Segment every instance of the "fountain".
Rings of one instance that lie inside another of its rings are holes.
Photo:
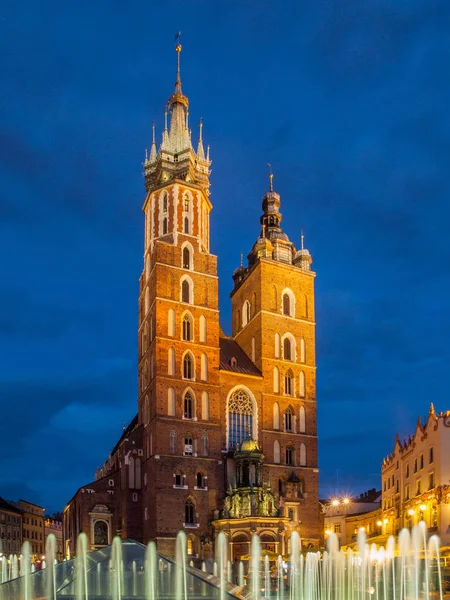
[[[326,550],[322,553],[302,553],[300,537],[295,533],[291,536],[291,560],[262,551],[258,535],[252,536],[249,568],[246,576],[242,561],[233,569],[228,557],[228,543],[224,534],[220,533],[216,539],[215,560],[211,564],[212,573],[207,572],[206,561],[196,570],[187,555],[186,533],[180,532],[176,538],[176,561],[158,555],[153,541],[146,547],[136,542],[114,538],[112,546],[89,552],[86,534],[80,534],[77,544],[76,558],[60,563],[55,562],[56,551],[55,538],[49,537],[46,544],[46,568],[32,573],[29,542],[24,544],[22,556],[0,557],[0,600],[127,600],[133,598],[144,600],[210,598],[214,600],[230,600],[234,597],[262,600],[267,597],[276,600],[429,600],[443,600],[442,575],[439,557],[440,545],[436,535],[427,540],[427,529],[424,522],[410,530],[403,530],[396,541],[392,536],[385,547],[370,545],[363,530],[358,533],[356,550],[340,551],[337,537],[333,533],[329,537]]]

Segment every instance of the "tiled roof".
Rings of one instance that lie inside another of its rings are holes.
[[[223,370],[246,374],[250,375],[261,376],[261,373],[251,360],[245,353],[236,341],[231,338],[224,337],[220,339],[220,369]]]

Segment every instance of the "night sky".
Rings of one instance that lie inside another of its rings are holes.
[[[433,401],[438,411],[450,408],[447,382],[450,328],[449,299],[450,139],[450,2],[429,0],[175,1],[18,2],[6,0],[0,10],[0,156],[0,495],[10,499],[27,498],[51,510],[60,510],[80,486],[89,482],[137,410],[137,300],[143,250],[143,219],[141,208],[145,193],[141,164],[151,140],[151,121],[155,119],[159,141],[164,107],[175,82],[174,33],[182,30],[182,86],[190,101],[190,121],[196,141],[198,118],[203,117],[205,139],[213,158],[211,234],[212,251],[219,256],[221,323],[229,334],[231,275],[258,235],[262,196],[268,188],[268,162],[273,163],[275,190],[281,194],[284,229],[298,246],[301,226],[317,272],[316,285],[319,444],[321,494],[358,493],[380,484],[380,462],[392,449],[396,432],[406,436]]]

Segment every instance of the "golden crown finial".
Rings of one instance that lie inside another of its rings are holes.
[[[180,53],[182,49],[182,46],[180,42],[181,31],[175,35],[176,46],[175,49],[177,53]]]

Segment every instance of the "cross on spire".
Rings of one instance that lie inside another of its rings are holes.
[[[270,163],[267,163],[269,170],[269,181],[270,191],[273,192],[273,176],[272,167]]]

